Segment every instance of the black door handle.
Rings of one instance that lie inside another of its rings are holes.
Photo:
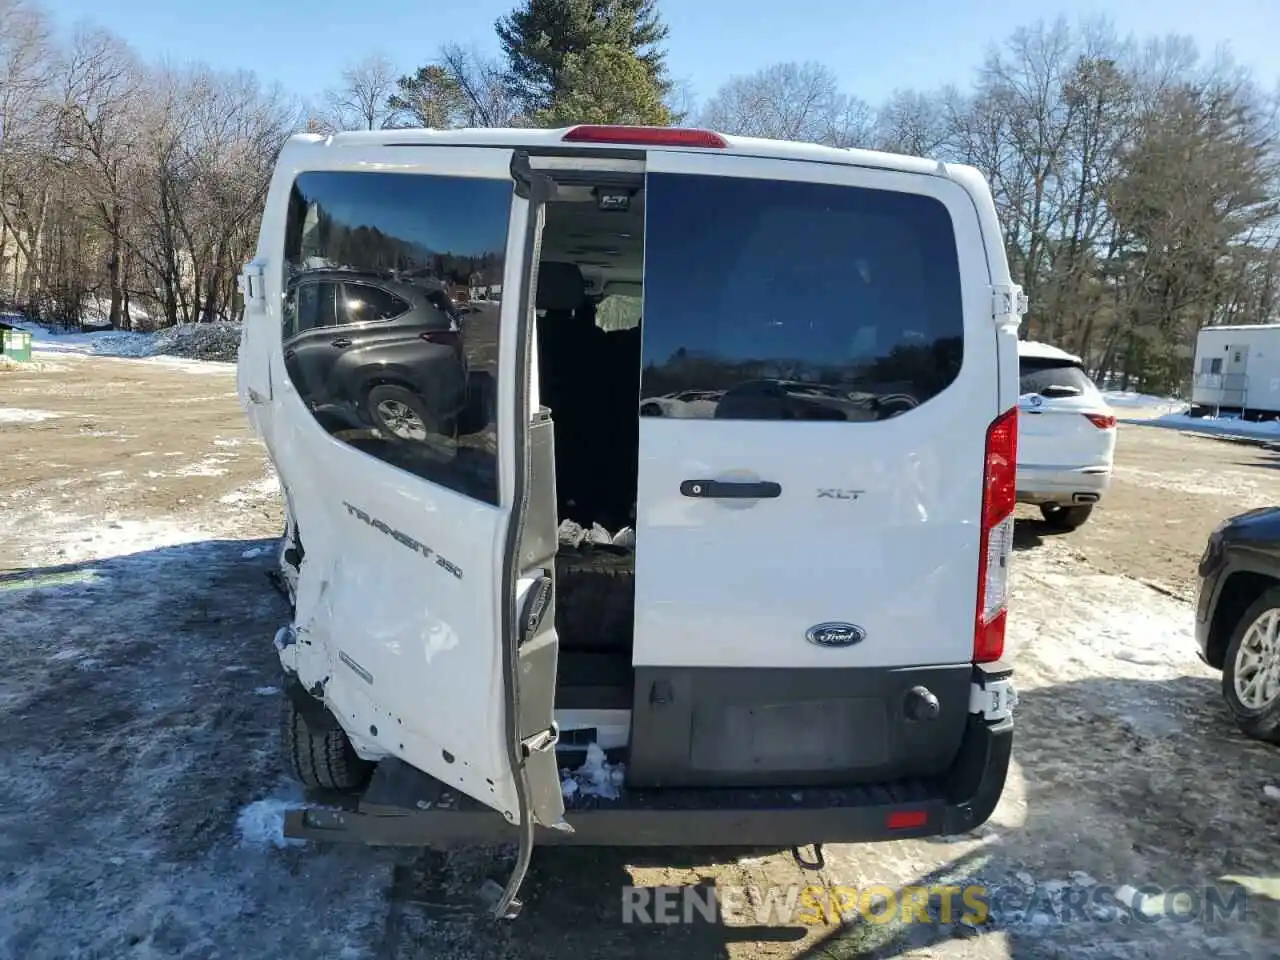
[[[685,497],[723,499],[759,499],[780,497],[781,485],[771,481],[729,481],[707,480],[686,480],[681,483],[680,491]]]
[[[352,342],[349,338],[339,337],[330,341],[331,345],[336,347],[343,348],[351,346]]]

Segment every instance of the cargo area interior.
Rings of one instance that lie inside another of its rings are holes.
[[[562,728],[562,746],[572,751],[596,741],[615,758],[626,749],[634,685],[632,662],[635,605],[634,532],[637,485],[641,343],[640,308],[644,234],[643,177],[611,177],[607,183],[558,184],[556,199],[547,204],[538,279],[536,332],[540,405],[550,410],[554,425],[557,514],[561,525],[556,567],[556,619],[560,648],[555,704]]]

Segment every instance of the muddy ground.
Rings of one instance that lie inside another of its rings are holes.
[[[1268,451],[1146,427],[1122,426],[1113,491],[1081,531],[1054,537],[1028,511],[1019,525],[1010,646],[1021,694],[1014,770],[991,823],[968,836],[829,849],[821,875],[801,873],[788,855],[765,851],[540,850],[535,856],[520,920],[495,927],[469,897],[482,877],[504,863],[505,850],[453,854],[276,844],[280,807],[300,796],[282,772],[275,736],[279,681],[270,635],[288,613],[265,579],[281,517],[275,481],[236,404],[231,368],[206,364],[39,355],[37,369],[0,370],[0,636],[7,664],[0,676],[0,957],[632,958],[1125,957],[1273,957],[1280,939],[1280,871],[1280,807],[1262,788],[1280,785],[1280,751],[1244,740],[1226,716],[1216,675],[1195,659],[1191,627],[1195,561],[1216,521],[1251,506],[1280,503],[1280,460]],[[675,885],[784,898],[795,885],[905,886],[967,881],[995,890],[989,923],[964,924],[934,906],[926,923],[857,918],[806,925],[795,915],[740,913],[721,922],[651,926],[622,923],[622,884]],[[1125,885],[1191,888],[1186,920],[1132,913],[1106,892]],[[1228,916],[1211,916],[1204,885],[1225,905],[1239,889],[1254,891]]]

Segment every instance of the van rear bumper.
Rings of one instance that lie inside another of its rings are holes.
[[[538,844],[591,846],[792,847],[813,843],[856,843],[965,833],[989,819],[1003,791],[1012,750],[1013,717],[991,722],[970,714],[960,748],[950,769],[936,781],[910,780],[836,788],[673,788],[625,791],[621,799],[565,812],[573,832],[539,828]],[[497,813],[397,760],[382,761],[366,793],[355,804],[292,810],[286,815],[285,836],[316,841],[353,841],[376,845],[445,848],[476,843],[516,841],[516,830]]]

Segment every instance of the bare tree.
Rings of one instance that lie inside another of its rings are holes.
[[[834,73],[820,63],[777,63],[753,74],[732,78],[708,101],[702,112],[701,124],[730,134],[817,142],[837,146],[869,145],[872,137],[872,111],[865,103],[840,91]]]
[[[461,127],[501,127],[523,125],[518,102],[511,93],[503,66],[500,62],[475,50],[455,44],[444,44],[432,62],[418,68],[414,73],[400,77],[386,102],[393,116],[392,125],[443,129]]]
[[[389,60],[380,53],[374,53],[344,68],[339,85],[327,91],[324,97],[328,112],[321,121],[336,130],[375,130],[386,126],[394,111],[388,106],[388,99],[396,89],[397,75]]]
[[[105,273],[109,301],[108,318],[112,326],[126,325],[123,269],[125,232],[128,219],[127,167],[137,162],[132,131],[139,116],[145,72],[128,47],[119,38],[100,30],[79,30],[74,37],[62,69],[63,89],[58,118],[59,144],[71,150],[85,213],[106,238]]]

